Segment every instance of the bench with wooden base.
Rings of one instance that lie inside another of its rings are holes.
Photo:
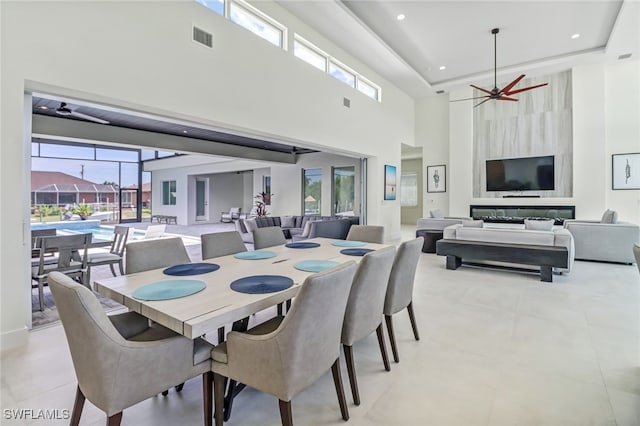
[[[566,268],[568,264],[568,251],[566,247],[537,245],[513,244],[475,241],[443,239],[436,242],[436,255],[447,256],[446,269],[454,270],[461,266],[463,259],[470,261],[491,261],[540,266],[541,281],[548,282],[553,282],[553,267]]]
[[[177,216],[165,215],[152,215],[151,217],[151,221],[152,223],[155,219],[158,223],[164,223],[169,224],[174,223],[172,224],[177,224]]]

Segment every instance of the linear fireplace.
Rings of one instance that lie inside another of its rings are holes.
[[[568,206],[554,205],[550,206],[524,205],[519,206],[515,205],[470,205],[470,216],[474,219],[480,219],[486,222],[509,223],[524,223],[524,219],[554,219],[556,225],[562,225],[565,219],[575,219],[575,206]]]

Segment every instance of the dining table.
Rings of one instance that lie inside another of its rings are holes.
[[[201,263],[214,264],[220,267],[209,272],[194,275],[177,277],[165,274],[165,268],[97,280],[94,281],[94,288],[97,293],[110,298],[134,311],[182,335],[192,339],[217,331],[222,327],[245,319],[251,315],[289,300],[295,296],[306,278],[315,272],[308,270],[297,269],[295,265],[305,261],[335,262],[339,264],[351,260],[360,261],[362,254],[350,255],[345,253],[361,250],[377,250],[388,245],[364,242],[348,242],[326,238],[315,238],[303,241],[305,246],[315,246],[308,248],[296,248],[280,245],[253,252],[240,252],[245,253],[269,254],[260,259],[240,259],[238,254],[224,256],[206,260]],[[144,300],[136,296],[142,287],[164,281],[169,281],[181,278],[198,281],[203,288],[194,294],[165,300]],[[290,278],[293,283],[290,287],[277,291],[251,294],[233,290],[230,285],[235,281],[264,274]]]

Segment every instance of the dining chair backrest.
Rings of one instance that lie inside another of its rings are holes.
[[[237,352],[232,353],[237,338],[242,336],[233,332],[228,334],[229,368],[235,379],[250,386],[276,396],[282,400],[289,401],[298,393],[323,375],[340,356],[340,337],[348,298],[356,269],[355,263],[350,261],[329,270],[309,276],[302,285],[289,311],[277,329],[264,337],[263,342],[256,342],[256,347],[248,355],[254,357],[256,353],[260,353],[261,362],[243,362],[243,356],[233,357]]]
[[[110,251],[113,254],[115,254],[121,257],[123,256],[126,246],[127,241],[130,234],[134,229],[129,227],[118,225],[114,226],[114,237]]]
[[[131,242],[126,245],[126,257],[125,270],[126,274],[130,274],[140,272],[191,262],[181,237],[174,237],[172,238],[163,238]]]
[[[392,315],[407,307],[411,303],[417,266],[419,260],[424,239],[423,237],[419,237],[412,240],[404,242],[398,247],[389,278],[384,307],[384,315]]]
[[[253,232],[254,249],[257,250],[264,248],[280,245],[286,244],[286,240],[283,233],[282,228],[278,226],[274,226],[270,227],[257,228]]]
[[[45,229],[39,229],[31,230],[31,247],[34,248],[36,247],[36,239],[39,237],[57,236],[57,230],[54,228],[47,228]]]
[[[382,244],[384,241],[384,226],[364,225],[352,225],[349,230],[346,240],[361,241],[372,243],[377,243]]]
[[[73,271],[86,270],[88,257],[87,255],[88,247],[92,240],[92,233],[84,234],[62,235],[56,236],[40,237],[36,238],[36,249],[38,249],[40,255],[38,265],[37,275],[41,275],[55,270],[62,272],[69,272]],[[50,259],[46,255],[52,253],[57,253],[56,258],[56,266],[54,266]]]
[[[636,264],[638,268],[638,269],[640,273],[640,245],[639,243],[635,243],[633,247],[633,250],[636,261]]]
[[[158,225],[149,225],[146,230],[145,234],[144,239],[153,239],[158,238],[164,236],[165,230],[166,230],[166,226],[165,224],[162,224]]]
[[[202,260],[204,260],[229,255],[241,252],[248,251],[238,231],[229,231],[225,232],[202,234],[201,237]]]
[[[372,333],[382,322],[383,309],[386,293],[387,285],[395,254],[395,246],[390,246],[366,254],[359,263],[354,279],[347,306],[342,334],[342,343],[349,346]]]
[[[312,222],[310,226],[310,230],[307,238],[317,238],[321,237],[325,238],[342,239],[344,240],[348,234],[349,230],[352,225],[350,221],[345,219],[339,219],[333,220]]]

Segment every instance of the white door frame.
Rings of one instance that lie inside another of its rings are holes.
[[[196,177],[195,215],[196,215],[195,220],[198,222],[207,222],[210,220],[209,197],[209,177]],[[199,197],[198,199],[199,182],[203,182],[204,186],[203,203],[204,203],[203,210],[204,214],[200,215],[198,213],[198,205]]]

